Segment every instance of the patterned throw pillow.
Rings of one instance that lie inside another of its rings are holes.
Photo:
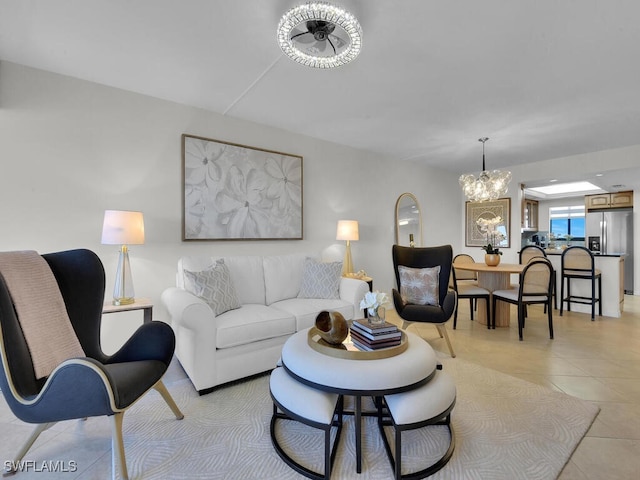
[[[216,316],[230,310],[239,308],[241,306],[239,301],[228,269],[223,260],[218,260],[214,265],[205,270],[197,272],[184,271],[186,284],[185,285],[186,290],[203,299],[212,309]]]
[[[400,294],[405,302],[420,305],[430,305],[439,306],[439,282],[440,266],[428,268],[414,268],[403,266],[398,266],[400,281]]]
[[[319,262],[311,258],[306,258],[303,268],[302,279],[300,289],[298,294],[298,298],[311,298],[330,299],[339,298],[339,291],[342,267],[342,262]]]

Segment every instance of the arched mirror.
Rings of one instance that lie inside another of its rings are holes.
[[[395,219],[396,223],[396,244],[410,247],[413,240],[413,246],[419,247],[423,246],[421,215],[420,206],[415,196],[410,193],[403,193],[398,199],[396,203]]]

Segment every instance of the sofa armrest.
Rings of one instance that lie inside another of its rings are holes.
[[[170,314],[171,323],[176,339],[175,355],[197,390],[202,390],[217,384],[216,371],[217,318],[211,308],[201,299],[187,291],[176,287],[169,287],[161,295],[161,301]]]
[[[367,282],[356,278],[342,277],[339,290],[341,299],[353,304],[354,306],[354,318],[359,318],[364,315],[360,307],[360,302],[368,291],[369,293],[369,286]]]
[[[184,328],[197,331],[204,329],[208,326],[213,327],[208,329],[212,331],[215,339],[215,315],[213,311],[205,301],[189,292],[180,288],[174,287],[169,287],[162,292],[161,296],[161,300],[170,315],[172,329],[177,332],[178,328]]]

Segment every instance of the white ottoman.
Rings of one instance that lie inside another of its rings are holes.
[[[270,392],[274,405],[270,428],[271,437],[274,448],[281,458],[292,468],[308,478],[329,480],[342,428],[343,397],[340,395],[315,389],[299,382],[288,374],[284,368],[278,367],[272,371],[270,379]],[[276,422],[283,419],[297,421],[309,426],[325,431],[324,453],[325,461],[324,473],[315,472],[292,459],[279,444],[275,431]],[[333,426],[338,427],[332,449],[331,447],[331,430]]]
[[[450,376],[439,370],[429,382],[416,389],[396,394],[383,396],[391,421],[385,421],[382,414],[379,415],[379,426],[392,467],[395,472],[396,480],[407,478],[417,479],[426,477],[436,472],[446,465],[453,453],[455,444],[455,439],[450,420],[450,415],[456,400],[456,387]],[[431,425],[446,425],[449,431],[450,439],[448,448],[444,455],[434,463],[422,470],[401,476],[402,431],[426,427]],[[395,431],[395,460],[392,453],[383,426],[392,425]]]

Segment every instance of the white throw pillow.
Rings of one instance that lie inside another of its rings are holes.
[[[218,260],[214,265],[205,270],[197,272],[193,272],[186,270],[184,272],[186,282],[185,287],[186,290],[203,299],[212,309],[216,316],[230,310],[239,308],[241,306],[238,299],[235,288],[231,280],[228,268],[225,264],[223,260]]]
[[[439,282],[440,266],[428,268],[414,268],[403,266],[398,266],[400,281],[400,294],[405,302],[414,304],[439,306]]]
[[[342,267],[342,262],[319,262],[311,258],[306,258],[304,264],[301,283],[298,298],[309,298],[332,299],[339,298],[339,291]]]

